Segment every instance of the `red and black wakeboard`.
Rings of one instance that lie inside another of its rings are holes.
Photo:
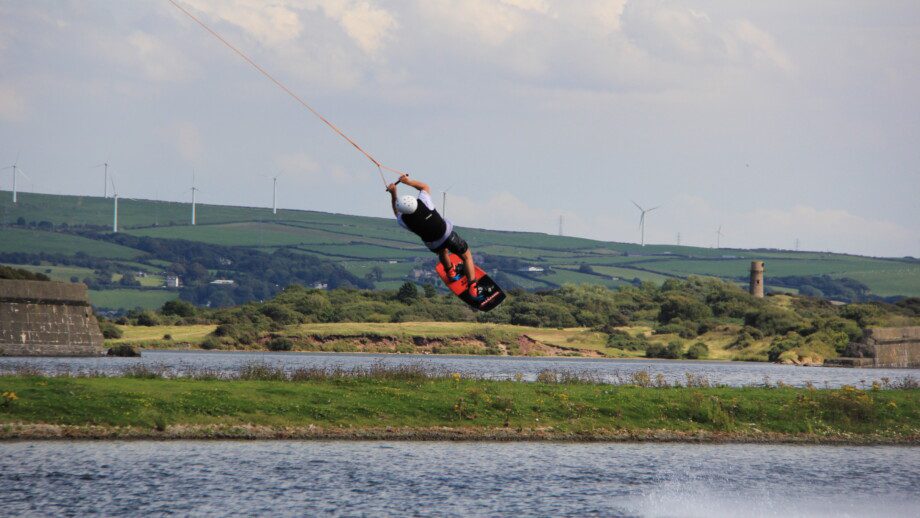
[[[475,297],[470,294],[468,290],[469,285],[467,276],[465,274],[462,258],[454,254],[450,254],[450,262],[461,276],[457,281],[450,281],[442,263],[438,261],[436,270],[440,278],[451,291],[472,308],[482,311],[489,311],[499,305],[506,297],[505,292],[480,268],[476,266],[476,277],[479,296]]]

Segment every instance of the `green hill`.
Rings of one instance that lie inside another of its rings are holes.
[[[281,209],[276,216],[264,208],[198,205],[197,226],[189,226],[190,204],[123,199],[119,201],[120,236],[111,236],[112,199],[83,196],[66,196],[23,193],[15,206],[8,195],[0,196],[0,263],[26,264],[55,278],[77,278],[100,269],[90,258],[109,261],[101,274],[120,279],[127,271],[145,272],[159,279],[172,268],[172,262],[124,241],[129,237],[192,241],[224,251],[231,249],[266,257],[280,250],[334,265],[353,277],[379,288],[393,288],[408,279],[424,282],[435,280],[417,276],[429,273],[433,258],[416,239],[388,219]],[[845,300],[869,297],[920,296],[920,261],[914,259],[876,258],[839,254],[769,250],[716,249],[665,245],[644,246],[527,232],[511,232],[464,228],[459,230],[482,257],[482,264],[505,284],[530,289],[554,288],[566,284],[591,283],[614,287],[645,281],[659,283],[667,279],[702,274],[744,283],[752,259],[766,260],[767,287]],[[159,290],[151,280],[137,285],[96,286],[94,300],[119,307],[150,306],[178,295],[175,291]],[[220,277],[234,278],[234,268],[209,268],[210,278],[199,274],[197,283]],[[66,257],[83,258],[74,262]]]

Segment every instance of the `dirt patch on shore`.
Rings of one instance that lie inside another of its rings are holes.
[[[687,432],[663,430],[623,430],[595,429],[588,431],[570,431],[547,428],[426,427],[418,428],[383,427],[371,428],[330,428],[311,425],[306,427],[276,427],[249,425],[172,425],[160,430],[153,428],[100,426],[96,425],[64,425],[33,423],[9,423],[0,426],[0,440],[54,440],[67,439],[90,440],[211,440],[224,439],[271,440],[332,440],[431,441],[508,441],[613,442],[645,442],[787,444],[890,445],[920,445],[920,435],[836,434],[825,435],[809,434],[788,434],[761,432],[715,432],[703,431]]]

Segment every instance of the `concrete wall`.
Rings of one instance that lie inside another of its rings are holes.
[[[867,366],[891,368],[920,368],[920,326],[914,327],[884,328],[871,328],[866,330],[862,339],[858,342],[850,344],[844,354],[845,358],[834,361],[829,364]]]
[[[866,330],[865,342],[875,348],[875,366],[880,367],[913,368],[920,367],[920,326],[916,327],[888,328],[874,328]]]
[[[0,279],[0,356],[96,356],[104,353],[103,338],[89,302],[85,285],[42,281],[8,280]]]

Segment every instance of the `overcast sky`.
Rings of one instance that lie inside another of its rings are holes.
[[[431,183],[436,193],[451,186],[446,214],[459,225],[555,233],[562,214],[565,234],[633,243],[639,241],[637,204],[662,207],[648,216],[646,242],[669,243],[714,246],[716,229],[722,225],[723,246],[800,248],[887,256],[920,255],[920,3],[914,1],[810,1],[444,0],[183,0],[187,6],[346,131],[383,162]],[[0,0],[0,162],[8,166],[16,157],[33,179],[22,187],[48,193],[102,195],[103,172],[90,166],[110,160],[121,196],[189,201],[193,167],[205,204],[271,205],[270,176],[280,171],[279,203],[282,207],[378,216],[390,215],[379,174],[365,158],[166,1]],[[0,175],[0,188],[10,190],[10,173]]]

